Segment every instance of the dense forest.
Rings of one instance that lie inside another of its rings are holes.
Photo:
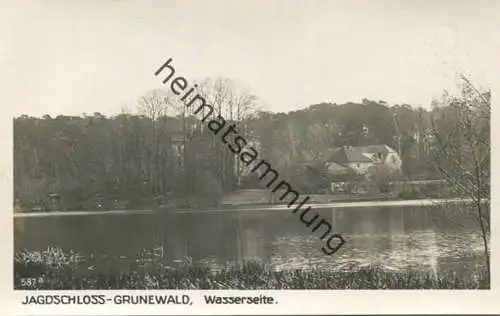
[[[24,115],[14,119],[14,189],[16,202],[24,207],[41,204],[50,193],[61,196],[65,207],[71,209],[85,208],[98,196],[107,201],[125,201],[129,206],[164,203],[194,203],[213,204],[224,194],[239,188],[256,188],[260,183],[240,166],[230,151],[206,129],[197,117],[167,92],[156,90],[146,93],[137,103],[137,111],[107,117],[99,113],[80,116],[45,116],[38,118]],[[443,109],[435,105],[430,111],[405,104],[389,106],[386,102],[363,99],[361,103],[334,104],[328,103],[315,104],[304,109],[285,113],[274,113],[260,110],[259,99],[249,91],[233,81],[225,79],[211,79],[201,83],[199,93],[229,121],[236,122],[240,134],[253,141],[262,156],[299,190],[310,193],[320,190],[325,184],[322,171],[333,149],[345,145],[385,144],[400,152],[404,176],[408,178],[428,178],[434,176],[428,144],[432,134],[432,114]]]

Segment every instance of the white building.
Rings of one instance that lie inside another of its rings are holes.
[[[398,153],[393,149],[386,145],[370,145],[368,146],[345,146],[334,151],[334,152],[329,162],[332,165],[340,165],[349,168],[359,174],[366,174],[369,169],[376,166],[385,165],[390,171],[400,172],[402,163]]]

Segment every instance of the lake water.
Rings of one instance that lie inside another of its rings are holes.
[[[20,217],[14,219],[15,233],[15,250],[41,250],[51,246],[57,246],[69,251],[73,250],[89,257],[86,264],[97,266],[100,270],[115,269],[127,269],[131,262],[135,262],[137,253],[144,249],[163,248],[163,261],[174,266],[179,260],[191,259],[193,263],[217,268],[229,264],[236,264],[251,260],[261,261],[277,269],[299,268],[350,269],[374,264],[383,266],[388,269],[403,269],[414,267],[429,271],[452,270],[458,273],[469,273],[482,263],[482,244],[480,232],[473,217],[462,211],[445,211],[438,207],[389,207],[367,208],[359,208],[315,210],[332,223],[336,232],[341,233],[348,242],[333,256],[323,255],[318,232],[314,233],[299,220],[299,216],[288,211],[247,211],[175,214],[165,212],[141,214],[97,214],[77,216]]]

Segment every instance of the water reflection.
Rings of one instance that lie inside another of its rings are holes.
[[[15,249],[39,250],[51,245],[74,250],[91,257],[87,263],[105,271],[112,269],[124,269],[136,260],[136,254],[145,249],[157,248],[162,252],[163,260],[168,264],[187,260],[216,268],[228,264],[240,264],[249,260],[257,260],[270,265],[277,269],[300,268],[347,269],[370,265],[382,265],[389,269],[404,269],[410,267],[417,267],[435,272],[441,269],[454,270],[465,273],[479,263],[482,249],[480,235],[472,219],[464,215],[453,216],[453,220],[461,225],[450,225],[450,215],[438,208],[403,208],[345,209],[337,210],[327,209],[319,211],[322,216],[330,220],[335,231],[341,233],[348,242],[336,253],[330,257],[324,255],[320,249],[321,245],[318,234],[314,234],[300,222],[297,216],[286,211],[266,212],[183,214],[160,213],[156,214],[104,215],[15,218]]]

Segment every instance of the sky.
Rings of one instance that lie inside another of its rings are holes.
[[[83,0],[27,1],[3,1],[0,5],[1,106],[7,108],[10,115],[75,115],[98,112],[108,115],[117,114],[124,108],[134,111],[139,97],[151,89],[166,88],[154,73],[168,58],[172,58],[177,73],[190,81],[211,77],[227,77],[243,83],[259,97],[265,110],[288,112],[321,102],[344,103],[349,101],[358,102],[362,99],[384,100],[391,104],[407,104],[429,108],[432,99],[445,89],[454,91],[459,73],[464,73],[478,86],[490,88],[495,70],[500,69],[495,59],[500,51],[500,1],[425,0],[415,1],[356,0],[340,1],[255,0],[223,1]]]

